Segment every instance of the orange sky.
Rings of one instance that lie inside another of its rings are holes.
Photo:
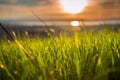
[[[59,0],[0,0],[0,19],[35,19],[36,17],[32,14],[31,10],[33,10],[40,18],[44,19],[48,19],[53,20],[53,19],[57,20],[72,19],[99,19],[116,18],[120,18],[120,0],[87,0],[88,2],[88,4],[82,12],[77,14],[72,14],[63,12],[63,11],[60,5]]]

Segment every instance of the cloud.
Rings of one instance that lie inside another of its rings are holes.
[[[42,4],[46,5],[45,4],[51,3],[51,0],[0,0],[0,4],[9,5],[17,5],[30,6],[34,6],[42,3]]]
[[[105,0],[99,3],[99,5],[103,7],[108,8],[120,7],[119,3],[120,5],[120,0]]]
[[[104,8],[109,8],[120,7],[119,3],[120,5],[120,0],[88,0],[93,3],[95,4],[93,5],[97,5],[100,6]]]

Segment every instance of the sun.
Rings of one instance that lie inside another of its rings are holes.
[[[87,0],[59,0],[61,6],[65,12],[72,13],[72,14],[79,13],[83,11],[87,4]]]
[[[80,25],[79,21],[72,21],[71,24],[73,27],[76,27]]]

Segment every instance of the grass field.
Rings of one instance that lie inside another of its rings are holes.
[[[0,42],[0,80],[119,80],[120,78],[120,32],[111,32],[107,31],[103,31],[98,33],[90,32],[91,33],[81,32],[83,33],[76,32],[73,36],[69,37],[64,34],[59,36],[60,37],[51,37],[49,38],[41,39],[37,37],[32,39],[28,38],[19,38],[18,41],[23,46],[19,46],[14,42],[9,42],[2,40]]]

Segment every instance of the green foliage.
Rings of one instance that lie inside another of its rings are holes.
[[[88,33],[84,32],[80,33],[78,32],[74,33],[74,35],[68,38],[65,34],[58,37],[52,37],[44,39],[37,38],[31,39],[29,38],[18,40],[23,46],[27,51],[27,52],[33,54],[30,56],[34,58],[31,60],[35,63],[33,64],[31,61],[25,54],[23,50],[14,42],[9,43],[5,41],[1,41],[0,44],[0,79],[3,80],[119,80],[120,78],[120,32],[116,33],[107,31],[101,31],[103,32],[95,33],[94,32]]]

